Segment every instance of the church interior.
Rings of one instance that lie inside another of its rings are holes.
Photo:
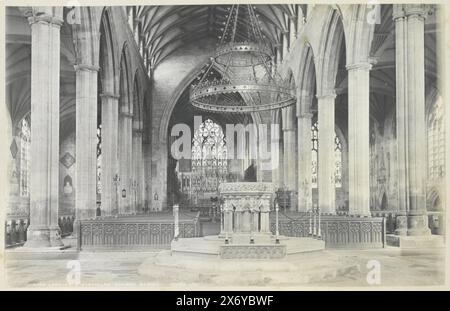
[[[439,5],[412,4],[346,5],[279,4],[220,5],[49,7],[5,7],[5,71],[7,195],[4,206],[5,247],[12,285],[25,286],[37,281],[36,271],[22,263],[21,258],[49,259],[40,267],[49,272],[46,281],[64,279],[66,257],[96,264],[85,270],[104,281],[117,282],[121,269],[110,261],[102,268],[112,250],[117,261],[134,267],[143,276],[165,275],[173,266],[158,269],[145,263],[163,249],[184,254],[190,248],[206,254],[214,246],[222,258],[273,259],[289,256],[294,263],[304,251],[312,270],[321,270],[311,262],[330,259],[330,267],[344,265],[341,255],[359,260],[395,256],[395,264],[387,260],[390,284],[397,284],[395,270],[412,275],[416,284],[438,284],[442,282],[446,195],[445,176],[445,121],[440,67],[442,36]],[[242,157],[230,153],[229,125],[245,129],[236,137]],[[426,268],[417,272],[401,253],[409,249]],[[187,146],[174,148],[182,140],[180,127],[187,136]],[[351,278],[342,274],[335,284],[350,284]],[[166,253],[155,260],[170,262],[175,259]],[[198,266],[194,259],[188,258],[185,269]],[[134,274],[128,271],[125,280],[137,281]],[[430,250],[425,259],[418,250]],[[263,144],[270,157],[263,157]]]

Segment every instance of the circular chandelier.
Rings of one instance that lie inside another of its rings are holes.
[[[203,110],[214,112],[247,113],[276,109],[286,107],[295,103],[294,90],[291,86],[289,81],[284,80],[277,71],[273,61],[273,54],[271,49],[264,38],[257,16],[252,5],[232,5],[228,10],[227,17],[220,40],[214,56],[207,65],[207,69],[203,71],[190,88],[190,100],[193,106]]]

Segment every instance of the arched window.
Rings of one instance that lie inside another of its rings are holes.
[[[25,197],[29,196],[29,185],[30,163],[30,153],[31,133],[29,123],[25,118],[21,121],[20,142],[21,140],[20,147],[20,192],[21,196],[25,196]]]
[[[318,148],[319,144],[318,137],[318,122],[315,122],[311,128],[312,146],[312,188],[318,188]],[[335,178],[335,187],[340,188],[342,185],[342,145],[339,137],[335,134],[335,146],[334,150],[335,160],[335,170],[334,174]]]
[[[428,119],[428,128],[427,132],[428,136],[428,176],[430,180],[432,180],[443,177],[445,173],[444,169],[445,157],[445,150],[444,135],[445,131],[443,119],[443,108],[442,101],[439,99],[435,104],[432,109]]]
[[[218,190],[218,185],[226,180],[228,168],[227,163],[227,150],[223,133],[222,128],[211,120],[207,118],[194,133],[192,152],[192,174],[193,172],[192,184],[193,190],[197,192],[214,192]]]

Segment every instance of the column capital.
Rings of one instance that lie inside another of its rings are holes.
[[[403,5],[399,4],[393,4],[393,10],[392,17],[394,21],[396,21],[400,19],[402,19],[406,17],[405,13],[403,9]]]
[[[429,6],[428,5],[420,4],[401,4],[395,5],[394,3],[393,10],[393,20],[396,21],[400,19],[403,19],[407,17],[417,17],[422,19],[426,18],[429,10]]]
[[[98,72],[100,69],[100,67],[98,66],[87,64],[79,63],[81,64],[78,64],[74,65],[74,69],[77,71],[83,71]]]
[[[404,5],[404,9],[405,13],[408,17],[417,17],[423,19],[424,19],[427,17],[429,9],[429,7],[428,5],[420,4],[407,4],[409,5]]]
[[[62,26],[64,22],[63,19],[53,16],[45,14],[40,14],[42,15],[31,15],[27,17],[29,24],[32,25],[36,23],[45,23],[53,25],[58,27]]]
[[[354,63],[346,65],[346,69],[349,71],[356,70],[364,70],[368,71],[371,70],[372,66],[372,64],[371,63],[367,61],[368,62],[362,62]]]
[[[99,97],[106,98],[119,99],[120,97],[120,95],[107,92],[105,92],[99,95],[101,96]]]

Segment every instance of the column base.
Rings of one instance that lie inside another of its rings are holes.
[[[407,216],[403,216],[399,215],[397,216],[396,217],[396,224],[395,235],[400,236],[406,236],[407,234]]]
[[[431,235],[431,231],[428,227],[428,216],[426,215],[408,215],[408,226],[407,235],[410,236],[427,236]]]
[[[28,248],[61,248],[65,246],[62,242],[59,227],[33,227],[31,224],[27,231],[27,240],[23,247]]]
[[[444,241],[444,237],[439,235],[412,236],[402,236],[391,234],[387,234],[386,239],[387,245],[392,246],[398,247],[404,249],[420,249],[437,248],[441,248],[445,247]]]

